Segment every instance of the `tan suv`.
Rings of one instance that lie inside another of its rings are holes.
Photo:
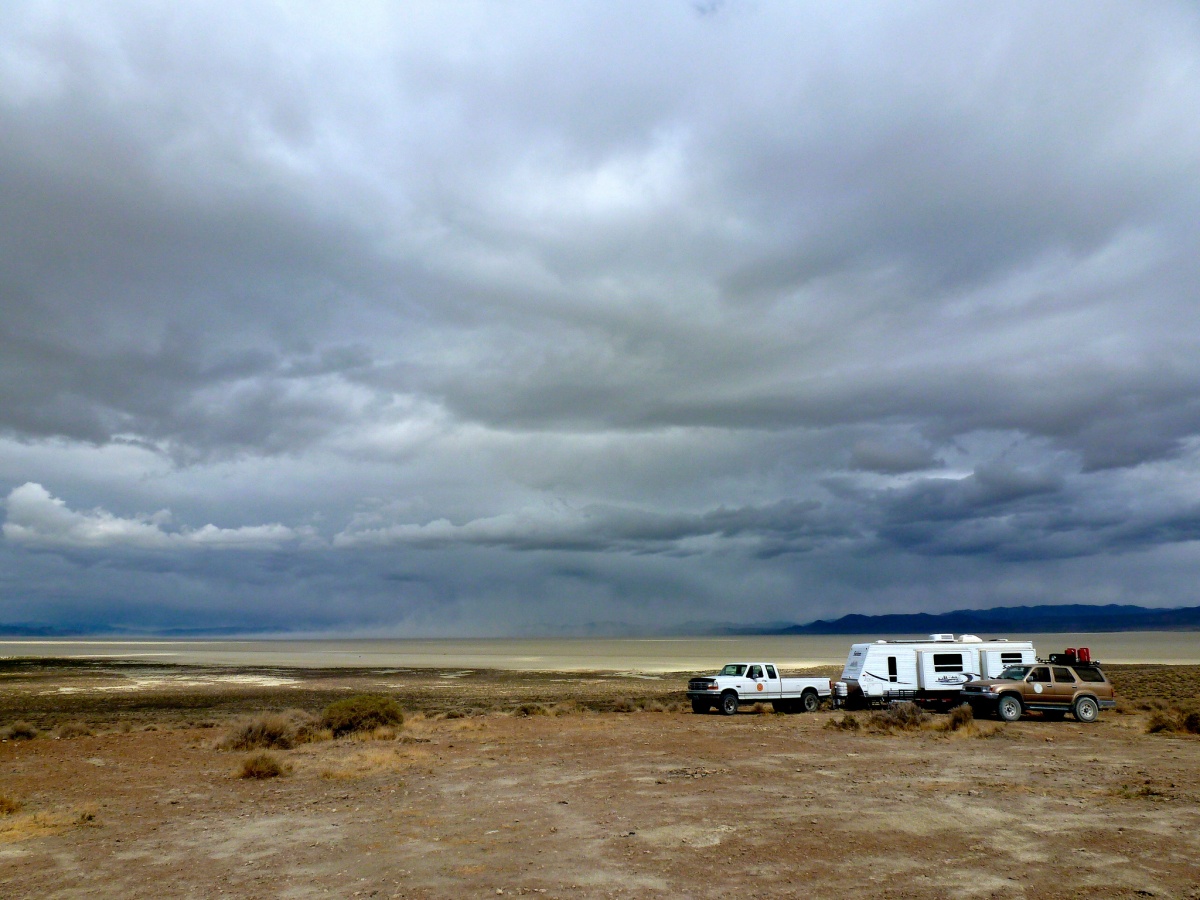
[[[1100,709],[1116,707],[1115,693],[1111,684],[1098,665],[1077,662],[1069,665],[1040,663],[1013,665],[1004,670],[997,679],[976,681],[966,684],[960,693],[961,699],[970,704],[976,714],[995,714],[1004,721],[1017,721],[1026,710],[1040,710],[1046,717],[1062,718],[1069,710],[1080,723],[1091,723],[1097,719]]]

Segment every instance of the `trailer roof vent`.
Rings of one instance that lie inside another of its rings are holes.
[[[951,633],[947,634],[942,633],[938,634],[930,634],[930,641],[941,642],[954,642],[954,635]]]
[[[982,643],[982,639],[976,635],[968,634],[964,634],[960,636],[960,642],[967,643]]]

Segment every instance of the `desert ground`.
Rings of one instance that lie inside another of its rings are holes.
[[[1122,704],[1091,726],[1030,716],[1014,724],[970,721],[952,732],[944,714],[906,730],[859,712],[853,729],[839,712],[779,716],[760,706],[731,717],[692,714],[682,699],[687,674],[647,677],[484,671],[227,669],[27,660],[0,665],[0,898],[607,897],[1200,898],[1200,739],[1184,730],[1147,732],[1150,723],[1177,722],[1197,705],[1200,667],[1110,667]],[[332,739],[317,726],[290,748],[267,751],[284,772],[274,778],[241,777],[252,749],[221,749],[266,715],[314,724],[329,703],[364,692],[391,697],[405,710],[404,723]]]

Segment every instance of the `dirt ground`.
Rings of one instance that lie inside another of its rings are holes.
[[[964,733],[935,730],[885,734],[827,728],[841,713],[694,715],[682,704],[683,676],[653,678],[474,672],[251,672],[23,663],[0,670],[0,724],[24,719],[41,732],[34,738],[0,742],[0,897],[262,898],[359,897],[891,897],[1135,897],[1200,898],[1200,738],[1144,733],[1149,711],[1130,704],[1089,726],[1030,717],[1010,725],[980,723]],[[284,777],[249,781],[236,774],[247,753],[214,748],[244,717],[292,707],[317,710],[331,699],[365,689],[395,696],[410,714],[394,735],[326,740],[272,753],[292,770]],[[1133,697],[1148,684],[1169,684],[1187,705],[1200,674],[1177,666],[1113,674]]]

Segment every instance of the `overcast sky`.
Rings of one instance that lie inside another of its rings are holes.
[[[623,2],[357,3],[11,2],[0,16],[0,624],[88,630],[230,629],[407,636],[644,632],[868,614],[1047,603],[1200,604],[1200,11],[1194,3],[925,3]]]

